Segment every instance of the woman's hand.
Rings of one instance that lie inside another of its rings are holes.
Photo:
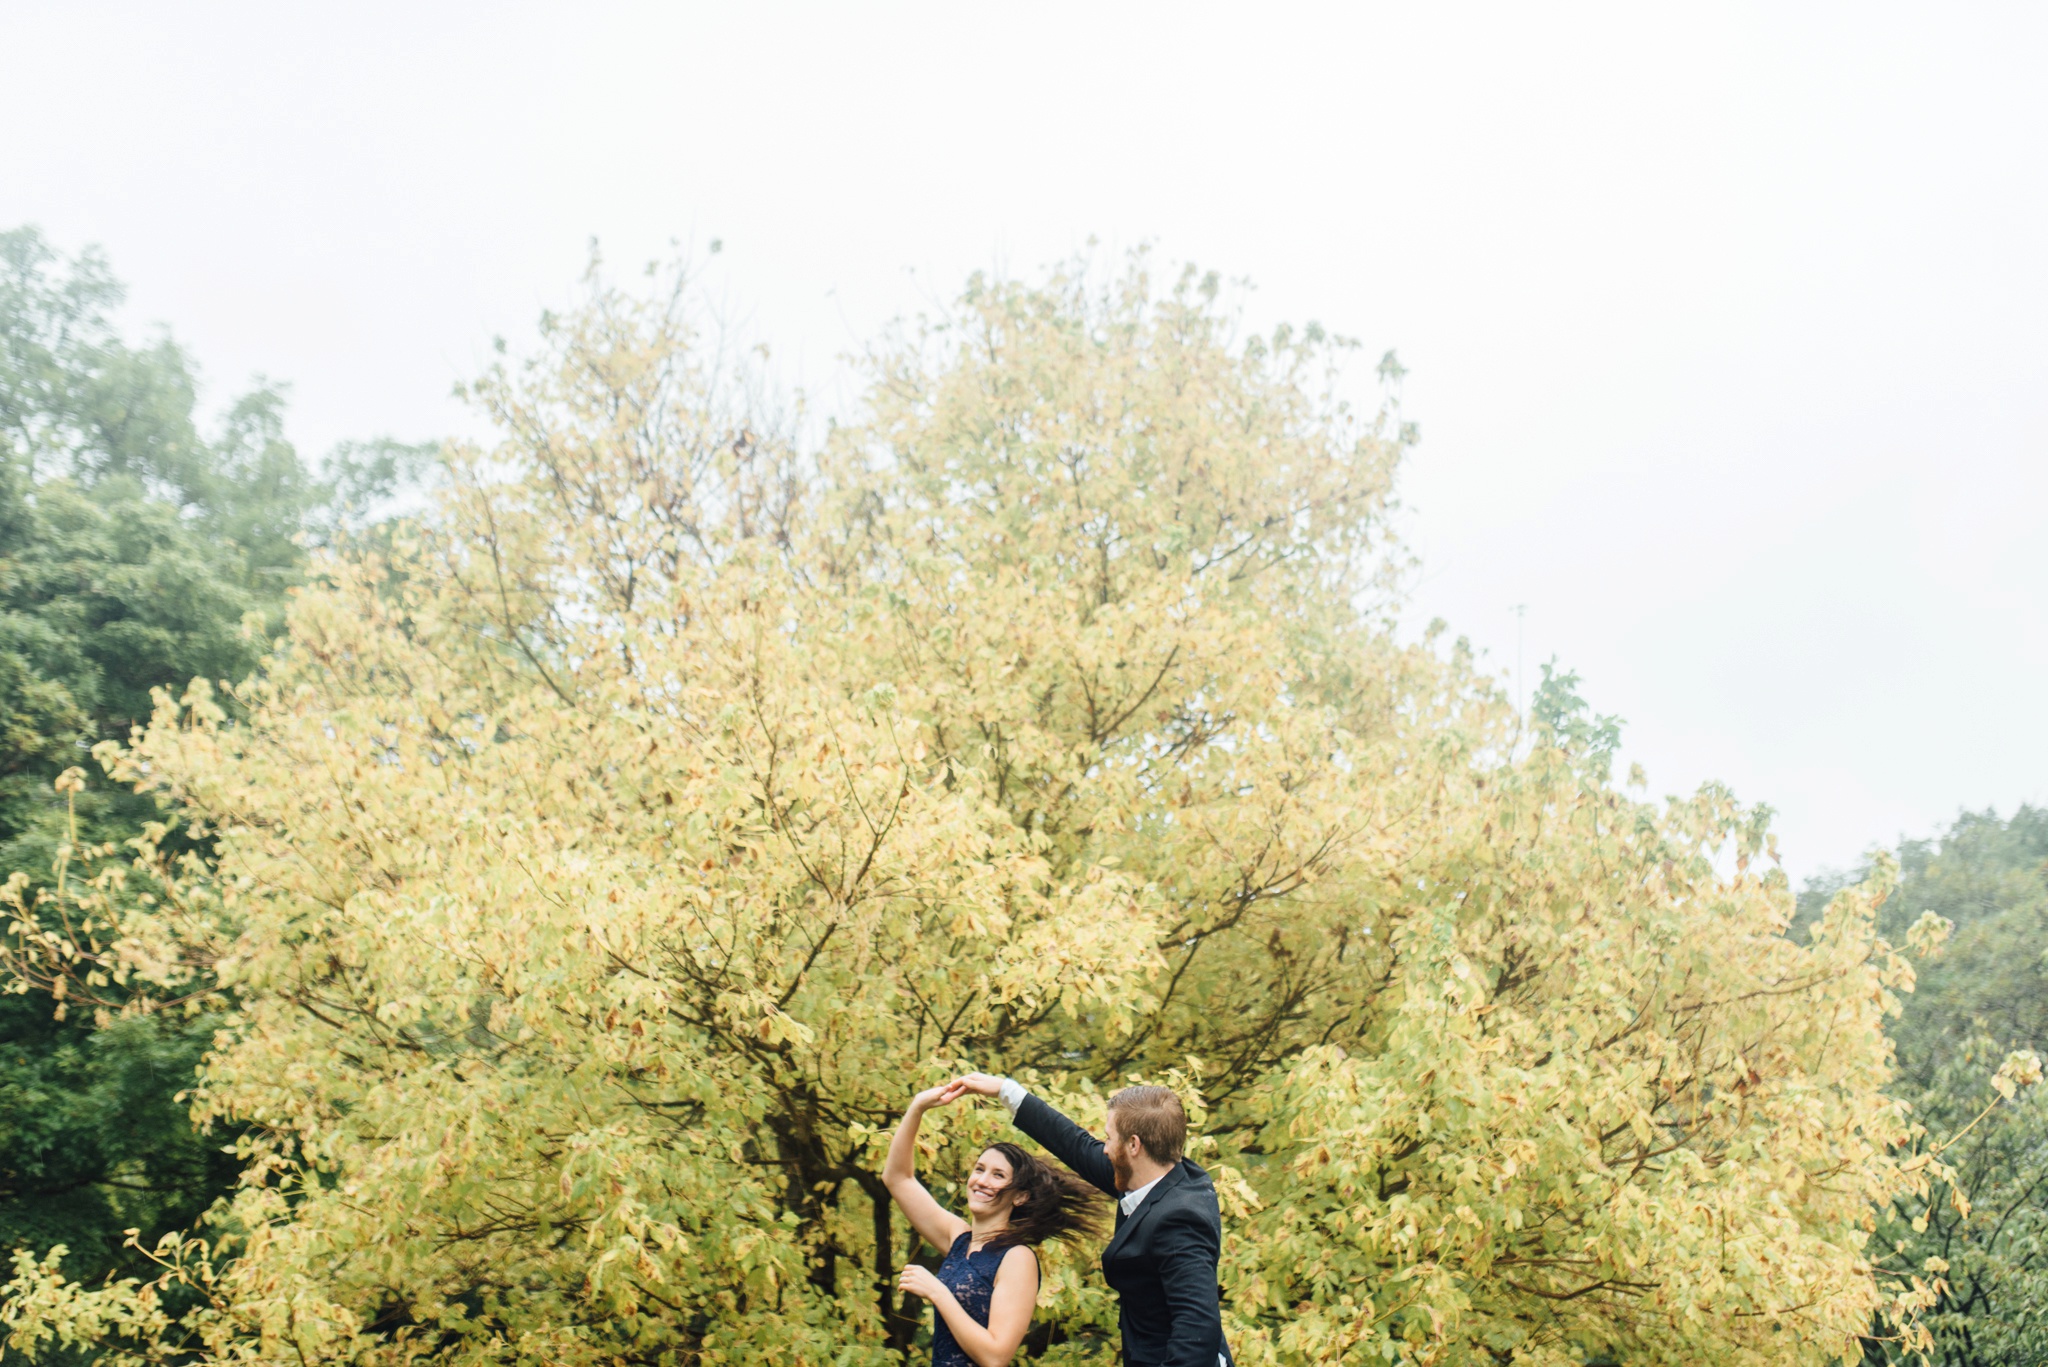
[[[948,1083],[926,1089],[916,1094],[911,1103],[913,1109],[921,1111],[947,1105],[957,1097],[958,1093],[954,1084]]]
[[[1000,1096],[1003,1078],[978,1072],[960,1076],[944,1086],[949,1101],[963,1094],[974,1094],[994,1098]]]
[[[899,1276],[898,1286],[900,1290],[935,1302],[946,1289],[931,1270],[919,1264],[911,1264],[904,1267]]]

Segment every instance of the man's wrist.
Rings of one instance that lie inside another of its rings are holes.
[[[998,1096],[1014,1119],[1028,1093],[1022,1084],[1009,1077],[1001,1077],[999,1081]]]

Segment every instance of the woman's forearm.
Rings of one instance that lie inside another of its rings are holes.
[[[916,1141],[925,1107],[921,1100],[913,1100],[893,1136],[886,1156],[883,1177],[886,1186],[892,1186],[898,1182],[915,1179],[916,1161]]]
[[[1015,1348],[1005,1352],[998,1345],[989,1328],[975,1321],[942,1284],[933,1301],[936,1310],[944,1319],[961,1349],[981,1367],[1008,1367],[1014,1356]]]

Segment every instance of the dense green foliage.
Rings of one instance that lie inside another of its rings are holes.
[[[31,228],[0,235],[0,700],[0,859],[8,869],[47,869],[62,810],[49,781],[102,737],[121,737],[150,714],[149,688],[172,680],[245,674],[268,636],[241,630],[244,614],[258,612],[276,622],[302,553],[290,540],[313,498],[313,484],[282,434],[280,394],[261,388],[234,404],[216,440],[202,439],[195,422],[196,384],[189,358],[167,337],[140,349],[124,343],[108,317],[122,293],[96,254],[62,264]],[[118,797],[95,794],[81,808],[88,839],[105,823],[126,824],[133,814],[104,806]]]
[[[1892,1029],[1900,1075],[1895,1085],[1932,1135],[1953,1136],[1964,1130],[1992,1098],[1991,1073],[2009,1050],[2048,1047],[2048,810],[2023,806],[2007,821],[1990,812],[1963,815],[1939,838],[1904,841],[1899,849],[1900,885],[1884,911],[1884,923],[1896,932],[1929,910],[1953,923],[1955,932],[1945,955],[1921,968],[1919,983]],[[1948,1291],[1930,1321],[1943,1367],[2027,1367],[2048,1360],[2048,1097],[2036,1088],[1993,1110],[1945,1150],[1971,1207],[1967,1218],[1950,1203],[1907,1202],[1886,1234],[1906,1241],[1913,1265],[1934,1257],[1947,1263]],[[1843,880],[1821,879],[1801,899],[1816,910]]]
[[[123,295],[102,257],[90,251],[64,262],[31,227],[0,234],[0,874],[44,880],[75,816],[80,841],[125,840],[157,812],[154,802],[115,785],[95,784],[76,795],[75,814],[51,784],[105,738],[121,739],[151,715],[151,688],[247,675],[282,622],[287,589],[302,576],[301,531],[330,532],[342,508],[376,498],[405,473],[419,452],[384,442],[345,449],[326,480],[316,479],[283,436],[281,392],[260,386],[232,404],[210,437],[195,419],[198,391],[192,359],[167,335],[139,347],[123,339],[111,316]],[[179,1098],[213,1032],[210,1022],[138,1018],[101,1031],[40,996],[0,996],[0,1246],[68,1244],[73,1267],[90,1278],[122,1265],[123,1229],[139,1226],[147,1239],[190,1223],[231,1181],[235,1163],[191,1127]]]

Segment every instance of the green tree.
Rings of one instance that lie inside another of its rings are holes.
[[[1971,1128],[1942,1154],[1956,1169],[1969,1214],[1948,1201],[1903,1203],[1886,1235],[1905,1242],[1911,1263],[1944,1267],[1947,1289],[1928,1323],[1936,1335],[1936,1361],[1947,1367],[2028,1367],[2048,1360],[2048,1099],[2036,1088],[1970,1124],[1996,1094],[1991,1079],[2001,1059],[2014,1050],[2048,1050],[2048,809],[2022,806],[2007,820],[1990,811],[1964,814],[1940,837],[1902,841],[1899,851],[1900,887],[1883,912],[1883,923],[1895,933],[1930,912],[1955,926],[1943,956],[1921,968],[1918,987],[1891,1028],[1899,1064],[1895,1092],[1910,1103],[1930,1134],[1949,1135]],[[1802,901],[1814,909],[1843,879],[1823,877],[1810,884]]]
[[[272,632],[281,621],[285,588],[298,574],[303,552],[292,541],[318,490],[282,433],[282,395],[263,386],[233,403],[215,440],[202,438],[194,418],[197,384],[189,356],[166,335],[140,348],[123,341],[109,316],[123,295],[97,251],[65,262],[29,227],[0,234],[0,715],[0,867],[33,871],[47,868],[63,812],[49,781],[82,758],[97,739],[122,736],[150,714],[150,688],[197,675],[238,677],[252,666],[271,632],[242,629],[245,615],[258,612]],[[130,828],[143,809],[108,793],[83,797],[79,814],[86,839]]]
[[[421,450],[383,441],[343,449],[326,480],[316,479],[283,435],[283,394],[263,385],[233,403],[210,438],[194,420],[198,389],[191,358],[168,336],[131,346],[111,321],[123,293],[97,251],[64,261],[32,227],[0,233],[0,875],[44,881],[61,844],[127,840],[157,813],[154,802],[115,785],[93,785],[66,800],[52,785],[101,739],[123,739],[150,716],[152,688],[246,676],[282,623],[287,589],[303,577],[302,527],[332,536],[348,507],[374,503],[417,466]],[[235,1162],[193,1129],[177,1096],[188,1086],[214,1026],[205,1018],[138,1017],[99,1031],[90,1015],[66,1020],[62,1004],[34,994],[0,996],[0,1245],[68,1245],[80,1274],[93,1277],[122,1265],[123,1229],[139,1226],[147,1237],[188,1224],[231,1182]]]

